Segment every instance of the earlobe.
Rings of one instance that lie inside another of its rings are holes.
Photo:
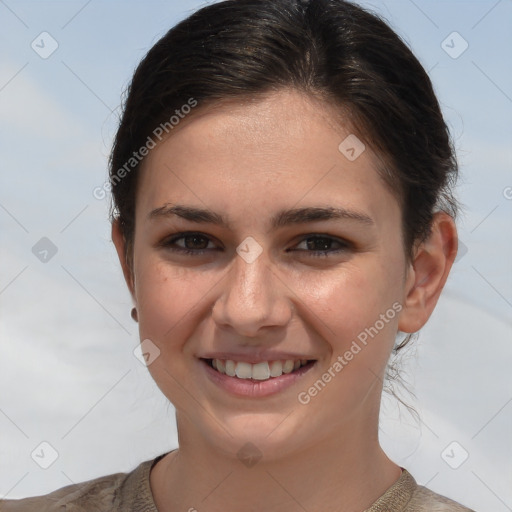
[[[125,280],[131,294],[135,299],[135,290],[133,272],[126,259],[126,241],[121,229],[119,219],[115,219],[112,223],[111,235],[122,269]]]
[[[416,248],[404,288],[404,294],[403,309],[400,315],[398,327],[402,332],[412,333],[416,332],[424,326],[434,309],[449,274],[457,253],[457,233],[454,219],[444,212],[439,212],[434,215],[431,232],[428,238]]]

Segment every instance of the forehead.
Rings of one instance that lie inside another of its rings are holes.
[[[214,104],[185,117],[169,136],[150,152],[143,163],[137,196],[137,212],[143,213],[177,199],[235,212],[237,205],[243,204],[257,208],[260,213],[271,212],[274,206],[289,206],[300,201],[323,201],[340,207],[365,208],[370,213],[378,208],[377,197],[390,201],[395,201],[377,171],[380,159],[354,134],[351,125],[341,119],[339,110],[321,101],[292,90],[284,90],[261,97]]]

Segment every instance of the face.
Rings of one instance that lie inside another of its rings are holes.
[[[176,407],[179,431],[200,443],[233,454],[249,440],[268,456],[279,456],[323,442],[346,442],[361,432],[376,432],[383,374],[395,337],[405,292],[407,268],[402,239],[400,205],[377,173],[377,158],[367,147],[355,160],[339,150],[339,144],[351,134],[350,126],[332,120],[329,107],[293,91],[281,91],[254,102],[228,104],[192,115],[146,157],[137,190],[133,294],[138,312],[140,334],[156,356],[148,368],[161,390]]]

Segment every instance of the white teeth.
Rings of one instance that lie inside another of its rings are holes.
[[[267,362],[264,362],[256,364],[248,366],[252,366],[252,378],[258,380],[265,380],[269,378],[270,376],[270,371],[269,366]]]
[[[282,362],[278,360],[276,361],[272,361],[269,366],[270,370],[270,376],[273,377],[277,377],[281,376],[283,372],[282,363]]]
[[[236,377],[242,379],[267,380],[274,377],[280,377],[283,373],[288,374],[306,364],[308,361],[307,359],[282,361],[278,360],[269,362],[265,361],[259,363],[253,364],[245,362],[237,362],[230,360],[213,359],[211,362],[212,367],[216,369],[219,373],[225,374],[231,377]]]
[[[247,379],[252,378],[252,366],[250,363],[242,362],[238,362],[236,365],[235,373],[238,378]]]
[[[285,373],[287,374],[292,372],[294,368],[294,361],[292,360],[286,360],[284,364],[283,365],[283,373]]]
[[[225,363],[225,372],[228,376],[233,377],[235,376],[235,369],[236,365],[234,361],[230,360],[226,360]]]

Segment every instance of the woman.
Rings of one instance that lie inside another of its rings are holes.
[[[138,323],[142,348],[151,376],[176,409],[180,448],[144,463],[130,473],[111,475],[61,489],[46,496],[0,503],[1,510],[238,511],[262,510],[401,511],[463,511],[469,509],[416,484],[412,475],[389,459],[378,443],[379,404],[390,354],[408,343],[395,344],[398,333],[415,333],[426,323],[437,302],[457,252],[456,203],[450,192],[458,170],[446,127],[429,78],[412,53],[386,24],[353,4],[339,0],[229,0],[204,7],[169,31],[149,52],[134,74],[111,157],[110,179],[114,201],[112,236],[135,307],[131,314]]]

